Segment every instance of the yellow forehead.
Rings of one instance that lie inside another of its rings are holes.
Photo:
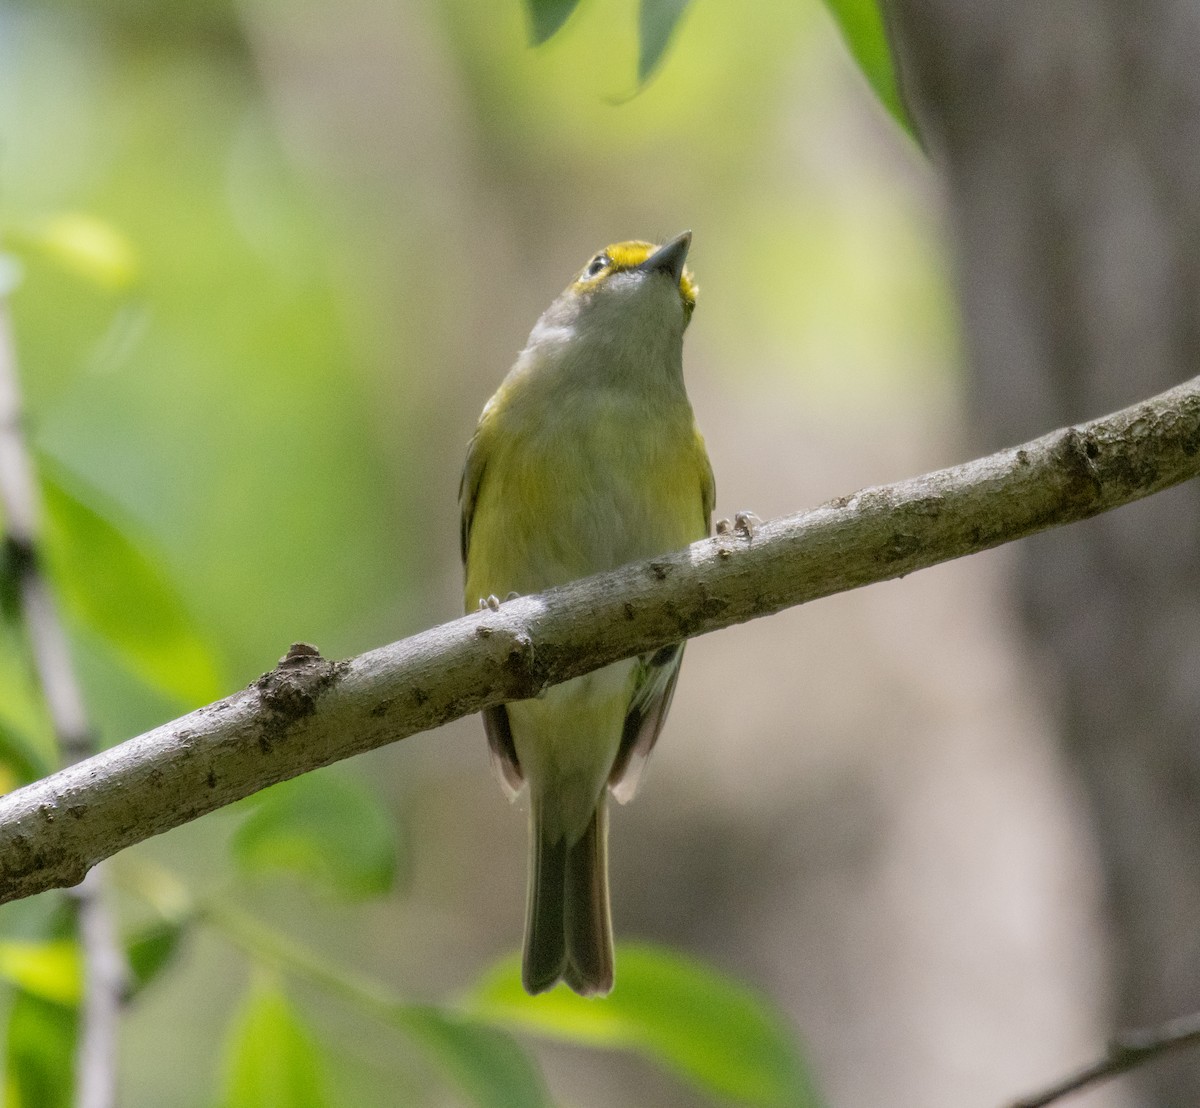
[[[638,240],[634,240],[608,245],[604,251],[613,261],[615,269],[627,269],[632,268],[644,262],[657,247],[656,244]]]
[[[640,240],[631,240],[608,245],[600,252],[611,260],[612,264],[594,278],[586,278],[586,268],[578,283],[585,284],[602,280],[610,274],[635,268],[647,259],[661,245]],[[689,316],[695,304],[698,288],[691,270],[685,266],[680,281],[680,292]]]

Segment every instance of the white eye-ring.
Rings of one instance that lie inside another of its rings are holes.
[[[585,270],[585,277],[592,278],[598,275],[611,264],[611,260],[606,254],[601,253],[591,260]]]

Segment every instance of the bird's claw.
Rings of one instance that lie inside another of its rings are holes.
[[[718,535],[722,535],[728,533],[731,529],[731,524],[729,518],[721,518],[716,521],[715,528],[715,533]]]
[[[489,594],[486,598],[480,598],[479,603],[479,610],[499,611],[502,601],[493,594]],[[504,602],[518,598],[521,595],[515,591],[510,591],[504,598]]]
[[[745,535],[747,539],[752,539],[757,525],[761,523],[761,519],[751,512],[743,510],[736,513],[734,519],[735,529]]]

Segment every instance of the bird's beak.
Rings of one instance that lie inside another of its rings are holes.
[[[690,246],[692,234],[690,230],[684,232],[660,247],[636,268],[644,272],[662,271],[670,275],[675,283],[679,283]]]

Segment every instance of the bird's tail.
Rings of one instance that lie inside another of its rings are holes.
[[[608,887],[607,846],[607,792],[601,796],[583,835],[570,846],[564,838],[551,839],[546,833],[537,798],[532,799],[530,879],[523,966],[523,984],[532,995],[546,990],[561,979],[582,996],[606,995],[612,988],[614,966]]]

